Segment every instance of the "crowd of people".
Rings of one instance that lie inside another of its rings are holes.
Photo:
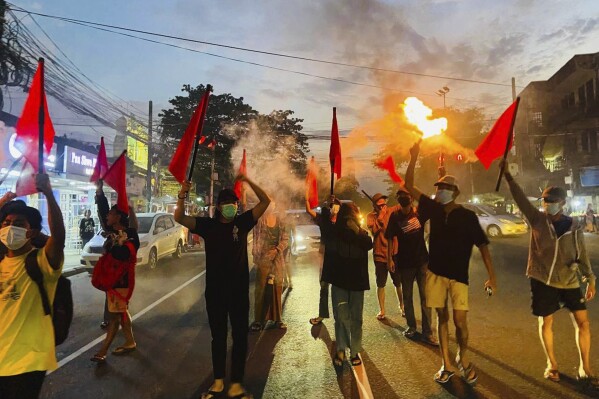
[[[397,298],[397,308],[406,321],[405,337],[439,347],[442,367],[432,376],[437,383],[446,384],[457,372],[470,385],[477,381],[478,373],[468,350],[469,268],[473,247],[478,248],[489,277],[482,288],[491,296],[498,288],[487,237],[474,213],[459,204],[460,187],[455,177],[443,173],[435,184],[434,199],[426,195],[414,184],[414,172],[419,153],[419,142],[412,147],[404,184],[395,193],[398,205],[390,207],[384,194],[372,196],[373,211],[367,215],[365,230],[360,223],[360,211],[355,204],[331,196],[319,214],[306,203],[306,211],[321,229],[320,266],[319,295],[318,315],[308,321],[315,327],[329,317],[329,293],[334,323],[336,348],[332,359],[335,367],[342,367],[346,359],[353,367],[361,364],[365,292],[370,290],[369,269],[371,250],[374,267],[379,312],[375,317],[382,322],[386,318],[385,287],[390,276]],[[283,318],[282,293],[285,287],[292,288],[289,258],[291,227],[265,191],[243,174],[237,177],[252,189],[259,201],[253,208],[240,212],[238,195],[232,189],[224,189],[218,194],[215,215],[198,217],[186,214],[185,201],[191,186],[190,181],[182,184],[174,214],[175,220],[205,240],[206,276],[205,300],[212,340],[211,347],[214,381],[201,398],[252,398],[243,385],[250,332],[270,328],[287,329]],[[43,296],[53,301],[64,260],[65,231],[61,211],[54,198],[48,175],[39,174],[36,181],[38,189],[47,199],[50,237],[41,234],[42,218],[38,210],[18,201],[11,192],[0,201],[0,398],[38,398],[47,371],[57,369],[55,342],[47,332],[53,329],[53,315],[42,312]],[[567,193],[559,187],[548,187],[542,194],[543,211],[534,207],[511,175],[504,161],[505,179],[515,201],[532,228],[527,271],[531,286],[533,315],[538,318],[540,339],[547,358],[544,378],[556,382],[560,380],[552,327],[555,312],[565,306],[571,314],[577,333],[576,339],[580,360],[578,379],[598,390],[599,383],[590,363],[591,335],[586,304],[595,294],[595,279],[585,247],[582,224],[563,213]],[[135,265],[139,243],[135,212],[109,205],[100,180],[97,184],[96,203],[105,241],[103,254],[94,270],[92,284],[106,293],[104,320],[107,328],[106,338],[91,360],[102,365],[120,328],[125,342],[111,352],[115,355],[124,355],[137,349],[128,307],[135,287]],[[253,320],[250,324],[250,279],[247,236],[253,230],[252,254],[256,270]],[[39,290],[26,265],[32,258],[41,272],[46,294]],[[232,329],[231,384],[225,387],[229,321]],[[455,328],[457,346],[455,358],[451,358],[449,347],[450,318]],[[419,289],[421,324],[419,334],[414,305],[414,283]],[[94,229],[87,212],[80,226],[82,238]],[[428,245],[425,239],[425,226],[429,223]],[[438,321],[435,335],[433,313]]]

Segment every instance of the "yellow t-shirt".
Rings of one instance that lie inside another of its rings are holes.
[[[57,368],[54,333],[51,315],[45,315],[38,286],[28,275],[25,268],[25,261],[27,254],[11,258],[5,257],[0,263],[0,376],[10,376],[35,371],[53,370]],[[58,279],[61,273],[63,264],[58,270],[51,269],[44,249],[38,251],[37,261],[44,277],[44,284],[51,303],[54,299]]]

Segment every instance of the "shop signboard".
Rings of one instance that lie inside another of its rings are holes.
[[[83,181],[88,181],[93,172],[97,159],[97,155],[86,151],[66,146],[65,146],[64,169],[63,169],[66,174],[67,179],[71,179]]]
[[[582,187],[595,187],[599,186],[599,166],[593,166],[587,167],[580,168],[580,181]]]

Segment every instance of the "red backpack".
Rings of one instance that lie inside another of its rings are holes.
[[[93,286],[99,290],[107,292],[112,291],[114,287],[127,271],[128,272],[129,286],[129,297],[131,296],[134,286],[134,271],[136,260],[136,251],[132,241],[127,241],[123,244],[129,248],[130,256],[128,260],[121,260],[115,259],[109,252],[102,255],[94,267],[91,282]]]

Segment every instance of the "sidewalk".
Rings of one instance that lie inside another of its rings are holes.
[[[87,271],[88,268],[81,264],[81,257],[80,250],[65,250],[65,257],[63,269],[63,274],[67,277]]]

